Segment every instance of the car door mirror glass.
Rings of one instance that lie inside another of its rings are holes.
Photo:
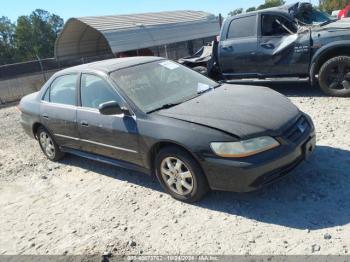
[[[127,114],[128,112],[129,111],[125,108],[121,107],[118,103],[114,101],[109,101],[111,102],[106,102],[99,105],[99,112],[103,115],[116,115]]]

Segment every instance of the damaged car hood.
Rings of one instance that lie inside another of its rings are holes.
[[[331,20],[331,18],[326,14],[313,8],[312,4],[307,2],[297,2],[293,4],[284,5],[267,9],[265,9],[265,11],[267,10],[283,12],[287,14],[293,19],[295,19],[307,25],[318,24]]]
[[[350,19],[343,19],[341,20],[331,21],[325,25],[315,26],[314,25],[314,30],[322,30],[339,29],[349,29],[350,27]]]
[[[278,135],[286,124],[296,119],[301,114],[297,107],[292,104],[286,97],[270,89],[263,87],[236,85],[228,85],[226,84],[210,92],[201,95],[191,100],[171,108],[162,110],[157,113],[160,115],[165,116],[209,127],[223,131],[242,138],[252,137],[261,134]]]

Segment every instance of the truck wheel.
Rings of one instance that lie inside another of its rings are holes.
[[[208,76],[208,71],[206,67],[202,66],[198,66],[194,67],[191,69],[205,76]]]
[[[323,64],[319,72],[319,84],[322,91],[328,95],[342,97],[346,97],[350,96],[350,56],[340,56],[336,57],[330,59]]]

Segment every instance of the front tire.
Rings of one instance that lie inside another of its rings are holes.
[[[164,190],[174,198],[181,201],[191,203],[198,201],[204,197],[209,190],[209,187],[206,179],[197,161],[187,152],[175,146],[162,148],[155,158],[156,175]]]
[[[48,159],[55,162],[61,159],[64,155],[64,154],[59,148],[59,147],[52,137],[50,133],[43,127],[39,127],[37,132],[37,136],[39,144],[41,149]]]
[[[324,93],[331,96],[344,97],[350,97],[350,56],[339,56],[330,59],[323,64],[319,72],[319,83],[320,87]]]

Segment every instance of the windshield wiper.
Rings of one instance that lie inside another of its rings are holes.
[[[180,104],[183,102],[179,102],[177,103],[168,103],[161,106],[152,110],[147,112],[148,113],[152,113],[163,109],[167,109]]]
[[[200,95],[207,92],[211,91],[221,86],[222,84],[220,84],[220,83],[216,85],[203,90],[197,91],[197,94]]]
[[[198,95],[214,90],[214,88],[212,87],[210,87],[210,88],[198,91],[197,94],[200,94]]]
[[[180,102],[172,103],[168,103],[161,106],[157,108],[151,110],[147,112],[147,114],[155,112],[163,109],[167,109],[183,103],[193,99],[202,94],[213,90],[221,86],[222,84],[220,83],[216,85],[207,89],[197,92],[197,95],[193,96],[186,100],[184,100]]]
[[[334,22],[339,21],[337,19],[334,19],[327,21],[319,24],[320,27],[321,25],[321,27],[329,24]]]

